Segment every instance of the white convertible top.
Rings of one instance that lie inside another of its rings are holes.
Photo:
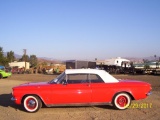
[[[117,79],[112,76],[107,72],[103,70],[93,69],[66,69],[65,72],[67,74],[76,74],[80,73],[80,74],[84,73],[89,74],[97,74],[98,75],[103,79],[105,83],[112,83],[119,82]]]

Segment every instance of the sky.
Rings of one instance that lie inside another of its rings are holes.
[[[27,55],[35,55],[38,57],[46,57],[55,59],[68,60],[73,59],[94,60],[95,58],[103,60],[103,59],[119,57],[146,57],[155,55],[160,56],[160,0],[0,0],[0,47],[2,47],[4,52],[14,51],[15,54],[23,55],[23,49],[27,49]]]

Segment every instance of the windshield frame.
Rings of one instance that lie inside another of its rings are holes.
[[[47,83],[54,84],[58,84],[63,80],[65,76],[65,72],[62,73],[52,80]]]

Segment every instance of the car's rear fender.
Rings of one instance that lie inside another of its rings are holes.
[[[113,95],[112,102],[112,104],[114,99],[118,94],[122,93],[125,93],[129,95],[131,98],[131,100],[135,100],[135,99],[131,92],[127,91],[120,91],[118,92]]]

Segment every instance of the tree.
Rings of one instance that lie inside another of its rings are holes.
[[[3,49],[4,48],[0,47],[0,65],[7,66],[8,64],[8,60],[5,56],[4,58]]]
[[[36,55],[30,55],[30,60],[29,60],[31,67],[36,67],[38,63],[38,59],[37,59]]]
[[[45,61],[41,63],[42,66],[46,66],[47,65],[47,61],[46,63]]]
[[[4,48],[0,47],[0,65],[4,65],[4,60],[3,49]]]
[[[29,56],[27,55],[23,55],[22,58],[19,59],[19,61],[24,61],[29,62]]]
[[[3,60],[3,56],[4,58],[3,53],[3,49],[4,48],[0,47],[0,64]]]
[[[8,66],[8,62],[9,63],[7,58],[5,57],[3,57],[3,59],[1,63],[2,65],[7,66]]]
[[[12,51],[8,52],[7,51],[7,56],[8,62],[13,62],[15,59],[14,52]]]

